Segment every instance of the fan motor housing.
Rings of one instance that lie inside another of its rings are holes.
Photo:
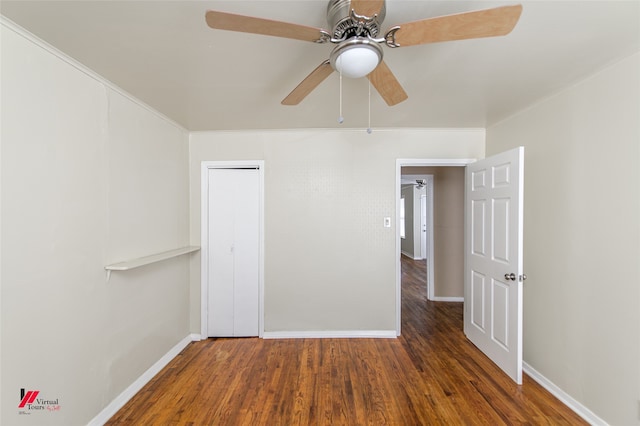
[[[363,22],[359,22],[351,16],[351,0],[330,0],[327,9],[327,20],[329,25],[332,30],[332,36],[336,39],[347,39],[356,36],[361,36],[364,34],[358,34],[357,29],[361,24],[365,34],[375,39],[381,31],[380,26],[384,19],[386,14],[386,2],[383,2],[381,9],[377,15],[377,19],[369,19]]]

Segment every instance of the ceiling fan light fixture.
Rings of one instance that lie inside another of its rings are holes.
[[[346,77],[353,78],[360,78],[365,76],[372,72],[379,64],[382,60],[383,54],[382,48],[377,43],[361,37],[355,37],[339,44],[332,52],[330,58],[330,62],[332,66],[337,72]]]

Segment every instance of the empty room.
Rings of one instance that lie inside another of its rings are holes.
[[[0,6],[0,424],[11,426],[199,424],[557,424],[640,425],[640,1],[488,1],[484,2],[408,0],[112,1],[1,1]]]

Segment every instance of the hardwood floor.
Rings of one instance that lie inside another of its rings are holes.
[[[402,258],[402,336],[397,339],[307,339],[263,340],[255,338],[213,339],[192,343],[114,416],[107,424],[112,425],[440,425],[507,425],[520,424],[543,425],[577,425],[586,423],[525,374],[523,385],[517,386],[465,338],[462,329],[462,303],[427,302],[424,281],[424,263]]]

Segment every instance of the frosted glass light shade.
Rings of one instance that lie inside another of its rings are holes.
[[[360,78],[365,76],[372,72],[378,65],[382,59],[382,50],[376,43],[372,43],[365,40],[356,39],[340,45],[332,52],[330,61],[334,69],[345,77],[354,78]]]
[[[376,68],[379,62],[379,56],[372,50],[363,46],[344,51],[336,60],[336,68],[343,76],[351,78],[360,78],[367,75]]]

